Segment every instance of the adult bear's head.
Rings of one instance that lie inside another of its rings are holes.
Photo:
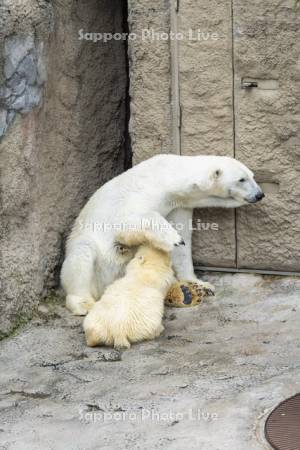
[[[264,194],[254,179],[254,175],[252,171],[245,166],[244,164],[233,158],[222,156],[205,156],[188,157],[189,173],[188,189],[185,196],[185,201],[189,207],[206,207],[210,206],[229,207],[236,207],[244,205],[248,203],[256,203],[264,197]],[[182,163],[181,170],[184,177],[186,177],[183,165]]]
[[[215,196],[225,199],[233,199],[241,204],[250,203],[255,203],[261,200],[264,196],[264,194],[254,179],[254,173],[242,163],[235,159],[227,157],[216,157],[210,174],[211,180],[211,190]]]

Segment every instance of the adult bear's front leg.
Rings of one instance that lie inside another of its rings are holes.
[[[95,303],[96,299],[93,290],[93,284],[95,260],[95,254],[91,243],[84,242],[73,244],[72,249],[69,250],[62,267],[61,276],[61,282],[66,294],[66,307],[75,315],[86,315]]]
[[[192,226],[193,210],[191,209],[178,208],[170,213],[167,218],[180,233],[185,242],[185,246],[174,248],[172,255],[173,266],[178,280],[183,280],[197,283],[200,289],[203,289],[206,295],[213,295],[215,290],[214,286],[207,282],[198,279],[194,271],[192,256]]]
[[[156,212],[152,212],[147,214],[132,216],[127,219],[125,231],[119,232],[116,237],[116,242],[130,247],[139,245],[144,243],[148,243],[159,249],[167,252],[171,252],[175,246],[184,246],[185,243],[181,236],[163,216]]]

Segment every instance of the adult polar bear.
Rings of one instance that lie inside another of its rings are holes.
[[[196,278],[192,264],[190,220],[195,207],[238,207],[245,204],[258,202],[264,195],[254,179],[253,174],[244,164],[232,158],[219,156],[182,156],[162,154],[151,158],[139,164],[105,184],[93,195],[79,214],[67,243],[66,255],[61,274],[61,281],[66,294],[66,305],[75,315],[85,315],[102,295],[104,289],[117,278],[123,275],[125,266],[132,256],[131,251],[125,252],[117,245],[120,230],[126,229],[147,231],[148,237],[155,246],[171,251],[174,269],[178,279],[197,280],[204,290],[210,286]],[[180,223],[180,235],[170,223]]]

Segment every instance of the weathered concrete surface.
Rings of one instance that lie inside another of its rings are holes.
[[[150,3],[146,0],[128,0],[128,13],[129,32],[136,35],[137,39],[130,39],[128,43],[129,51],[131,113],[130,124],[130,132],[134,164],[160,153],[173,153],[172,142],[171,108],[170,97],[171,83],[170,48],[169,41],[147,37],[145,30],[154,31],[154,33],[169,32],[170,21],[169,2],[165,0],[155,0]]]
[[[232,64],[231,6],[230,0],[220,2],[216,0],[209,1],[195,0],[185,0],[180,6],[178,15],[179,31],[184,34],[184,39],[179,41],[180,100],[182,111],[182,129],[181,134],[182,148],[183,154],[198,154],[199,150],[203,154],[213,154],[234,156],[233,138],[234,139],[233,129]]]
[[[257,174],[257,180],[266,184],[266,197],[261,204],[232,211],[216,210],[195,211],[195,218],[207,223],[218,222],[220,231],[195,232],[193,238],[194,261],[198,265],[300,271],[299,176],[300,89],[299,38],[299,12],[293,0],[270,0],[263,2],[256,0],[250,4],[241,0],[230,1],[202,0],[178,2],[155,1],[148,4],[131,0],[129,4],[132,31],[151,27],[157,32],[170,32],[170,5],[178,4],[178,29],[185,37],[178,42],[179,93],[181,109],[181,154],[220,154],[237,157]],[[175,63],[171,56],[171,46],[169,41],[143,42],[137,40],[130,43],[132,55],[131,72],[132,85],[131,131],[135,163],[159,152],[176,152],[173,142],[171,105],[174,100],[171,81]],[[258,88],[241,90],[241,80],[248,77],[259,82]]]
[[[279,0],[255,1],[251,2],[251,7],[241,0],[233,0],[234,26],[236,114],[236,132],[237,138],[236,157],[252,167],[257,173],[257,179],[273,186],[266,199],[256,208],[239,210],[237,214],[238,266],[265,269],[300,271],[300,223],[299,219],[300,177],[300,160],[299,143],[300,123],[299,119],[300,109],[300,65],[299,60],[300,43],[298,38],[300,30],[299,12],[292,1],[283,3]],[[243,76],[258,81],[258,88],[244,90],[239,87]]]
[[[151,30],[155,33],[169,33],[171,29],[171,2],[158,0],[152,3],[129,0],[129,19],[130,31],[139,35],[136,40],[129,41],[131,110],[130,129],[134,162],[137,163],[158,153],[175,153],[174,137],[174,116],[172,112],[175,100],[172,88],[172,77],[175,71],[179,71],[180,104],[182,113],[181,128],[181,146],[182,154],[216,154],[233,156],[233,124],[231,20],[231,2],[191,1],[180,2],[177,17],[178,32],[184,34],[184,39],[177,41],[179,61],[176,69],[176,62],[170,51],[173,44],[170,40],[156,39],[141,39],[142,30]],[[195,213],[195,219],[207,223],[218,223],[218,233],[210,230],[201,233],[195,232],[193,236],[194,264],[230,267],[235,266],[235,219],[233,211],[204,209]],[[200,40],[194,38],[201,29]],[[191,30],[193,39],[189,38]]]
[[[219,4],[210,2],[203,3],[185,2],[180,4],[179,12],[177,17],[179,33],[183,33],[184,39],[177,42],[179,61],[178,65],[180,88],[180,101],[182,113],[181,136],[182,154],[217,154],[233,156],[233,134],[231,44],[231,2]],[[129,42],[131,111],[130,128],[134,162],[137,163],[158,153],[176,153],[173,133],[174,125],[172,121],[176,120],[172,112],[175,100],[172,85],[176,61],[171,58],[171,40],[140,38],[144,30],[151,30],[155,33],[169,33],[171,25],[170,20],[170,3],[163,1],[149,3],[129,0],[129,20],[130,32],[137,34],[138,38]],[[235,266],[235,228],[233,211],[205,210],[195,211],[195,219],[207,223],[218,223],[218,233],[210,230],[200,233],[194,232],[193,239],[194,260],[196,264],[230,267]],[[189,39],[190,30],[197,34],[199,27],[202,33],[207,33],[214,38],[195,40]]]
[[[10,97],[4,97],[3,90],[0,104],[6,126],[9,115],[9,126],[2,130],[4,134],[0,146],[1,196],[1,262],[0,335],[8,333],[17,324],[32,313],[40,298],[50,288],[58,285],[58,274],[63,253],[64,239],[74,219],[89,196],[106,181],[121,172],[124,167],[124,144],[126,83],[125,54],[124,41],[94,42],[79,39],[79,30],[86,32],[112,32],[123,31],[122,2],[107,0],[50,2],[42,0],[20,1],[7,0],[1,3],[0,36],[0,85]],[[37,101],[31,101],[34,96],[22,96],[26,89],[31,89],[39,88]]]
[[[159,339],[134,346],[123,354],[107,349],[90,349],[85,347],[80,318],[72,317],[62,306],[50,304],[40,307],[40,316],[16,336],[1,342],[0,370],[1,412],[0,448],[4,450],[48,450],[137,449],[144,448],[155,449],[252,450],[267,449],[260,436],[263,424],[261,417],[281,400],[300,391],[300,303],[300,278],[277,278],[243,275],[217,275],[209,277],[217,286],[218,297],[207,301],[198,307],[184,310],[168,309],[166,313],[166,330]]]
[[[180,101],[182,112],[181,138],[182,154],[187,155],[208,154],[234,156],[234,131],[232,66],[231,1],[218,1],[188,0],[180,4],[178,16],[178,30],[184,34],[185,38],[179,42]],[[193,236],[193,251],[195,264],[228,267],[236,267],[235,216],[233,210],[215,209],[203,209],[195,211],[195,219],[207,223],[218,223],[218,231],[208,230],[204,232],[195,232]]]

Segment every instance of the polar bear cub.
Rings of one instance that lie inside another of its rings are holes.
[[[102,297],[92,308],[86,317],[83,325],[88,346],[104,345],[113,346],[117,348],[129,348],[131,343],[152,339],[159,336],[163,330],[162,320],[164,307],[164,299],[171,285],[175,280],[171,264],[171,259],[168,253],[154,248],[149,245],[140,245],[134,257],[127,265],[125,275],[106,288]]]

